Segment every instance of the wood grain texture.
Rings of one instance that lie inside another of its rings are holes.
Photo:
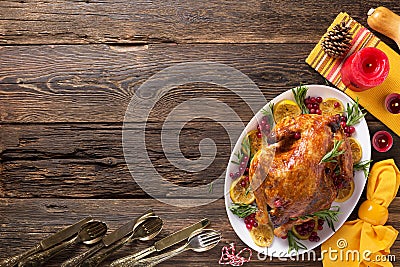
[[[222,63],[235,68],[247,75],[259,86],[267,99],[271,99],[278,93],[301,83],[324,83],[323,79],[303,61],[314,45],[306,44],[301,45],[281,44],[278,45],[151,45],[138,50],[126,51],[115,50],[106,45],[74,46],[7,46],[0,49],[1,60],[0,65],[0,104],[3,108],[0,112],[0,121],[6,122],[121,122],[127,106],[135,91],[142,83],[161,70],[179,63],[205,61]],[[208,91],[203,89],[211,88],[209,84],[175,88],[165,100],[161,107],[168,101],[178,101],[194,97],[219,95],[232,107],[239,106],[238,99],[233,93],[226,89],[213,87]]]
[[[106,222],[111,232],[127,221],[134,218],[149,208],[153,208],[156,214],[166,221],[160,236],[154,240],[158,240],[179,229],[195,222],[205,217],[209,218],[211,222],[210,227],[223,233],[222,241],[217,247],[206,253],[186,252],[173,260],[164,263],[160,266],[186,266],[217,266],[222,246],[235,242],[239,249],[245,247],[232,229],[227,217],[223,200],[219,200],[209,205],[191,209],[178,208],[164,204],[155,200],[147,199],[118,200],[112,199],[105,200],[95,199],[91,200],[33,199],[0,199],[0,226],[0,230],[2,246],[0,246],[0,258],[17,252],[21,252],[52,233],[56,232],[84,217],[90,215]],[[262,261],[257,259],[257,253],[253,253],[252,261],[245,266],[260,266],[260,264],[266,264],[274,266],[322,266],[320,262],[306,261],[281,261],[277,258]],[[400,228],[400,199],[398,196],[389,208],[390,215],[387,224],[396,228]],[[147,247],[153,242],[138,242],[125,247],[105,262],[104,266],[112,260]],[[50,266],[57,266],[60,262],[77,253],[84,250],[84,246],[77,246],[58,256],[51,261]],[[400,248],[400,238],[398,238],[392,247],[392,251],[397,252]],[[316,255],[320,256],[318,247]],[[30,218],[25,218],[28,213]]]
[[[102,198],[147,197],[141,188],[136,185],[126,165],[122,148],[122,124],[60,124],[40,125],[36,124],[28,125],[0,125],[2,136],[0,142],[3,170],[0,179],[0,194],[4,197],[89,197]],[[147,133],[146,146],[148,155],[152,161],[154,167],[163,178],[179,186],[195,186],[209,183],[224,173],[233,146],[230,142],[228,134],[220,124],[208,121],[194,121],[189,123],[182,129],[179,148],[184,156],[188,159],[196,160],[200,156],[199,147],[200,141],[206,138],[212,139],[216,145],[217,151],[216,156],[212,164],[203,171],[193,172],[188,172],[174,166],[165,155],[161,142],[161,132],[162,124],[152,123],[147,125]],[[372,149],[372,158],[375,162],[392,156],[399,166],[400,146],[394,146],[389,153],[379,153]],[[369,125],[371,134],[383,128],[381,123],[370,121]],[[136,172],[148,172],[144,163],[135,167]],[[395,144],[400,142],[400,137],[393,135]]]
[[[236,0],[199,2],[194,0],[186,1],[151,1],[137,0],[99,1],[95,0],[77,1],[55,0],[50,3],[38,0],[34,1],[21,1],[7,0],[0,3],[2,11],[0,43],[5,44],[76,44],[99,43],[139,43],[137,44],[160,42],[189,43],[285,43],[302,42],[315,43],[336,15],[344,9],[351,11],[357,19],[361,11],[361,1],[342,0],[340,5],[332,5],[331,1],[326,0],[318,1],[317,5],[311,0],[296,2],[286,0],[270,1],[249,0],[245,2]],[[300,26],[303,34],[298,34]]]

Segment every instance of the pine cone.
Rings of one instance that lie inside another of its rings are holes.
[[[344,56],[349,49],[351,45],[352,35],[350,32],[350,28],[344,21],[339,24],[335,25],[332,30],[328,32],[321,44],[325,52],[330,56],[335,58],[339,58]]]

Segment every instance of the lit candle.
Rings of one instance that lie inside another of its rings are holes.
[[[371,47],[367,47],[362,49],[355,53],[349,56],[344,63],[341,70],[342,82],[349,88],[354,91],[363,91],[377,86],[384,82],[389,72],[389,60],[386,54],[382,51],[376,48]]]
[[[386,97],[385,102],[386,109],[390,112],[394,114],[400,114],[400,94],[398,93],[394,93],[390,94]]]

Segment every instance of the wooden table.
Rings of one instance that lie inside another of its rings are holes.
[[[226,215],[223,198],[205,206],[189,209],[170,206],[152,198],[135,183],[126,165],[122,147],[122,124],[127,106],[139,86],[157,72],[179,63],[198,61],[211,61],[228,65],[248,75],[258,86],[267,100],[301,83],[312,84],[324,84],[325,80],[303,61],[338,13],[344,10],[365,26],[368,8],[384,5],[400,14],[400,6],[394,1],[342,0],[334,3],[328,0],[295,2],[286,0],[274,1],[156,1],[98,0],[74,1],[5,0],[0,2],[0,108],[0,258],[24,251],[43,238],[88,215],[104,220],[112,230],[151,207],[165,220],[164,236],[203,217],[209,217],[213,227],[223,233],[222,243],[209,252],[202,254],[187,252],[159,266],[217,266],[222,246],[235,241],[239,249],[245,247],[232,229]],[[254,115],[241,99],[226,88],[204,83],[189,83],[170,90],[153,109],[147,122],[146,134],[149,155],[157,170],[164,178],[180,186],[193,186],[209,183],[225,171],[232,145],[222,126],[206,118],[195,119],[187,123],[180,133],[181,151],[187,158],[195,160],[200,156],[198,145],[203,138],[213,138],[218,150],[214,163],[204,171],[193,173],[179,170],[168,161],[160,145],[160,130],[167,115],[175,106],[190,99],[204,97],[216,99],[230,106],[246,124]],[[276,265],[285,266],[321,266],[321,262],[305,261],[257,260],[256,252],[248,266]],[[400,138],[394,135],[394,147],[387,153],[372,152],[374,162],[393,157],[399,166]],[[389,224],[400,230],[400,199],[399,194],[389,209]],[[69,256],[84,250],[84,246],[78,246],[54,258],[48,265],[57,266]],[[369,114],[367,120],[371,133],[389,129]],[[128,246],[116,254],[115,258],[147,246],[149,242],[140,242]],[[391,250],[400,259],[399,237]],[[393,41],[377,33],[377,35],[399,52]],[[197,201],[189,196],[181,201]]]

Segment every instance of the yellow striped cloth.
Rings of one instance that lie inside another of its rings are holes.
[[[366,28],[352,18],[346,13],[340,13],[328,29],[329,32],[335,25],[344,21],[351,29],[353,39],[351,48],[345,57],[340,59],[333,58],[327,55],[322,48],[321,44],[323,37],[321,39],[306,59],[306,63],[316,70],[330,82],[338,88],[354,99],[359,98],[359,103],[368,111],[391,129],[400,137],[400,115],[396,114],[392,114],[385,109],[385,98],[388,94],[396,92],[400,94],[400,55],[394,51]],[[349,89],[342,83],[340,71],[344,61],[348,56],[365,47],[375,47],[385,52],[389,59],[390,69],[388,76],[384,83],[378,86],[363,92],[355,92]]]

